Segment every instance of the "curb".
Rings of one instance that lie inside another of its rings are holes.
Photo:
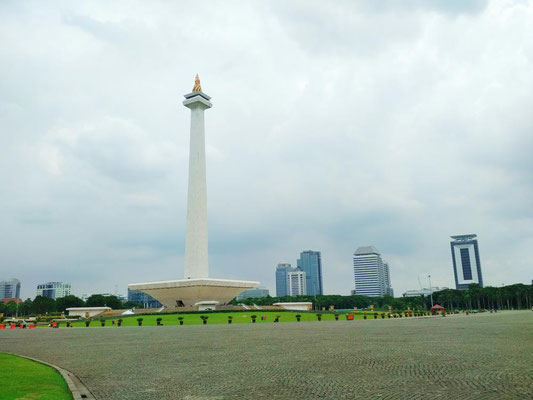
[[[58,371],[66,382],[69,389],[72,395],[74,400],[96,400],[96,398],[87,388],[81,381],[80,379],[71,372],[67,370],[52,364],[30,357],[8,352],[4,352],[5,354],[9,354],[23,358],[28,359],[35,362],[46,365]]]

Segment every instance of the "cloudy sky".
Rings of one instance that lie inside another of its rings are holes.
[[[128,283],[182,278],[183,266],[190,112],[181,103],[199,72],[204,92],[212,96],[213,108],[206,113],[210,270],[213,277],[259,280],[274,293],[274,271],[278,262],[295,263],[300,251],[310,249],[322,251],[325,293],[347,294],[354,287],[352,255],[357,246],[375,245],[390,264],[392,284],[397,295],[418,285],[430,272],[433,285],[454,287],[449,235],[472,233],[478,234],[484,281],[488,286],[530,281],[533,276],[533,1],[308,1],[300,1],[61,2],[1,1],[0,11],[0,279],[15,277],[22,281],[22,296],[34,297],[36,284],[52,280],[72,282],[74,294],[125,291]]]

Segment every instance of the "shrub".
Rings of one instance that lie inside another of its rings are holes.
[[[91,320],[86,320],[85,322],[85,326],[88,327],[90,326]]]
[[[184,317],[178,317],[179,325],[183,325],[184,321]]]
[[[228,324],[231,324],[232,322],[233,317],[232,316],[228,316]]]
[[[276,315],[275,319],[274,320],[275,323],[278,323],[280,318],[280,315]]]
[[[251,317],[252,321],[252,323],[255,323],[256,321],[257,316],[256,315],[252,315]]]
[[[142,326],[143,320],[143,318],[139,317],[141,318],[137,318],[138,326]]]
[[[316,316],[319,322],[320,320],[321,322],[322,316],[322,314],[321,313],[317,313]]]
[[[302,315],[298,314],[295,316],[298,322],[300,322],[301,316]]]
[[[205,316],[203,315],[199,317],[202,319],[204,325],[207,324],[208,316]]]
[[[162,318],[160,317],[159,316],[156,320],[156,322],[157,326],[161,326],[162,324],[161,325]]]
[[[336,312],[334,316],[336,321],[338,321],[339,317],[339,313]]]
[[[123,321],[122,319],[118,319],[117,324],[119,327],[120,327]]]

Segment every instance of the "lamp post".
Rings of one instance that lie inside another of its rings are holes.
[[[431,300],[431,306],[432,308],[434,304],[433,303],[432,289],[431,282],[431,275],[428,275],[429,285],[430,294]]]

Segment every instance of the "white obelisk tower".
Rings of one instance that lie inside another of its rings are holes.
[[[186,226],[185,261],[184,268],[184,279],[208,278],[208,240],[207,207],[206,167],[204,111],[212,107],[209,96],[202,92],[198,75],[196,75],[195,83],[192,93],[185,95],[184,106],[191,110],[190,140],[188,196]]]
[[[206,166],[204,111],[212,107],[209,96],[202,92],[199,79],[197,74],[193,91],[185,96],[184,106],[191,109],[189,174],[188,191],[188,203],[186,223],[186,240],[185,251],[184,280],[171,280],[129,284],[128,289],[141,291],[155,298],[162,304],[169,307],[187,307],[200,310],[200,307],[214,308],[220,305],[226,305],[236,296],[245,290],[259,286],[260,282],[229,279],[208,278],[208,238],[207,215]]]

